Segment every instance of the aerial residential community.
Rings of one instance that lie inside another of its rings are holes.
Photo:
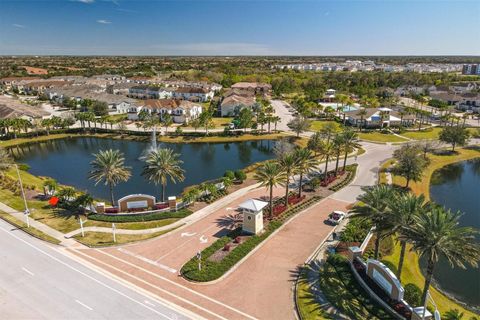
[[[187,319],[312,320],[331,319],[480,320],[480,197],[480,4],[472,1],[413,2],[331,1],[108,1],[82,0],[60,1],[6,1],[0,3],[0,263],[0,319]]]

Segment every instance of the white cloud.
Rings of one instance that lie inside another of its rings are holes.
[[[90,4],[95,2],[95,0],[71,0],[71,1],[84,3],[86,4]]]
[[[11,25],[17,28],[23,28],[21,29],[26,28],[26,26],[21,24],[13,24]]]
[[[156,53],[162,55],[268,55],[272,53],[269,47],[265,45],[252,43],[244,43],[226,42],[224,43],[191,43],[169,44],[160,44],[152,46]]]
[[[112,22],[108,20],[101,19],[96,21],[96,22],[100,24],[111,24]]]

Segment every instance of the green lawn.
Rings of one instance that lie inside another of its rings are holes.
[[[8,222],[18,228],[18,229],[23,231],[35,237],[48,242],[55,244],[59,244],[61,242],[60,241],[41,231],[33,227],[28,228],[25,222],[18,219],[4,212],[0,211],[0,218]]]
[[[390,142],[404,142],[409,140],[393,135],[394,134],[387,134],[375,131],[371,131],[373,132],[362,132],[358,134],[358,135],[360,139],[375,142],[385,143]]]
[[[301,276],[297,284],[297,306],[302,320],[317,320],[332,319],[321,307],[316,300],[309,284],[308,281]]]
[[[112,121],[120,121],[127,120],[127,115],[125,114],[117,114],[115,115],[111,115],[107,116],[107,120]]]
[[[311,124],[310,131],[318,131],[324,127],[327,123],[333,123],[337,128],[339,131],[343,126],[343,125],[335,121],[318,120],[314,120],[310,122]]]
[[[401,134],[401,136],[416,140],[429,139],[438,139],[441,128],[435,127],[437,128],[433,128],[420,131],[408,131]]]
[[[85,245],[92,247],[100,247],[118,245],[128,243],[135,242],[152,238],[159,236],[174,230],[175,228],[170,229],[154,233],[146,234],[133,235],[121,234],[116,234],[116,242],[113,242],[113,237],[112,233],[94,232],[85,232],[85,237],[82,237],[80,233],[74,237],[77,241]]]

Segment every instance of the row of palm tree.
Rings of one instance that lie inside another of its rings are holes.
[[[185,180],[184,171],[181,167],[182,162],[179,158],[179,154],[173,152],[173,150],[165,148],[156,148],[148,152],[142,159],[145,163],[143,167],[142,175],[149,181],[155,184],[161,186],[161,191],[162,201],[165,201],[165,193],[168,180],[174,183]],[[131,168],[125,165],[125,159],[123,154],[118,150],[109,149],[102,151],[94,155],[95,159],[91,163],[92,169],[89,174],[89,179],[95,180],[95,184],[102,182],[109,188],[111,204],[115,206],[114,187],[122,182],[126,182],[131,176]]]
[[[358,134],[350,128],[344,128],[341,132],[334,123],[329,123],[320,130],[310,137],[307,146],[307,148],[313,151],[315,155],[325,160],[324,177],[325,181],[327,177],[329,161],[334,157],[336,161],[335,170],[335,177],[338,173],[340,157],[343,155],[343,170],[345,170],[348,154],[354,150],[354,149],[359,147],[358,138]]]
[[[353,211],[355,215],[367,218],[371,220],[375,228],[374,258],[379,259],[379,248],[381,239],[391,235],[395,235],[401,246],[400,256],[396,275],[400,279],[402,273],[407,245],[411,244],[411,250],[417,252],[420,257],[426,257],[427,263],[425,282],[422,297],[422,306],[425,302],[428,290],[432,280],[435,266],[441,256],[445,257],[452,267],[456,266],[464,268],[466,264],[476,267],[480,258],[480,246],[474,237],[480,233],[475,228],[459,226],[460,212],[452,212],[432,202],[428,202],[423,195],[417,196],[411,193],[401,192],[388,185],[378,185],[367,190],[359,199],[362,203],[354,207]]]
[[[270,218],[273,217],[273,189],[278,186],[285,187],[285,196],[284,198],[285,204],[288,208],[289,185],[290,179],[295,175],[299,175],[298,195],[301,197],[303,176],[309,173],[318,166],[319,162],[311,150],[298,148],[291,151],[280,154],[278,159],[266,162],[256,170],[254,178],[259,184],[268,188],[270,193],[269,202],[269,212]]]

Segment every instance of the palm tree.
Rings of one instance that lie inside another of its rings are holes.
[[[0,177],[3,177],[6,170],[7,171],[13,164],[13,160],[12,158],[6,149],[2,147],[0,147]]]
[[[43,186],[44,191],[44,195],[47,196],[47,191],[51,194],[55,194],[56,189],[58,188],[58,184],[56,180],[54,179],[48,179],[44,181]]]
[[[334,154],[335,150],[335,146],[333,142],[329,141],[323,141],[322,145],[321,146],[321,152],[323,156],[324,156],[326,160],[325,163],[324,175],[324,179],[326,182],[328,171],[328,163],[331,155],[332,156]]]
[[[460,212],[452,213],[451,211],[439,206],[432,205],[427,211],[414,216],[414,223],[403,232],[399,238],[412,244],[412,250],[417,252],[419,256],[427,258],[427,264],[425,282],[422,297],[422,306],[426,302],[428,290],[432,280],[435,265],[441,256],[447,259],[452,267],[456,266],[465,269],[465,263],[477,268],[480,257],[480,246],[474,237],[479,233],[476,229],[469,227],[460,227],[459,220],[461,216]]]
[[[379,252],[380,240],[389,233],[385,232],[393,229],[393,218],[388,206],[390,202],[389,199],[392,199],[396,192],[391,186],[385,185],[377,185],[367,189],[368,190],[357,199],[363,203],[362,205],[356,205],[353,209],[354,215],[361,216],[370,219],[375,227],[375,233],[376,233],[374,258],[378,260]]]
[[[162,192],[162,201],[165,202],[165,192],[168,179],[172,182],[183,181],[185,178],[184,173],[186,172],[180,167],[183,161],[179,159],[179,154],[174,153],[172,149],[167,149],[157,148],[149,153],[144,159],[145,163],[142,174],[145,177],[156,185],[160,184]]]
[[[322,133],[318,132],[315,132],[309,139],[307,143],[307,148],[310,150],[314,152],[315,156],[321,151],[321,149],[323,137]]]
[[[333,153],[336,158],[335,175],[336,177],[338,172],[339,162],[340,156],[343,150],[344,143],[343,142],[343,137],[341,134],[337,134],[334,138],[332,142],[334,146],[334,150]]]
[[[360,117],[359,131],[361,131],[363,126],[364,126],[364,116],[368,114],[367,113],[366,109],[362,109],[358,111],[357,115],[361,116]]]
[[[343,170],[345,170],[347,158],[349,152],[354,150],[354,148],[358,148],[360,146],[358,142],[358,134],[353,130],[349,129],[345,129],[342,134],[343,141],[344,155]]]
[[[299,174],[299,197],[301,197],[303,175],[307,174],[313,170],[319,163],[317,159],[313,155],[311,151],[307,149],[295,149],[294,156],[296,160],[297,166],[297,171]]]
[[[289,153],[282,154],[278,161],[279,164],[284,171],[286,175],[286,180],[285,189],[286,187],[285,196],[285,206],[289,207],[288,206],[288,202],[289,186],[290,177],[296,172],[297,168],[297,160],[293,152],[289,152]]]
[[[269,161],[259,167],[255,173],[254,179],[262,185],[259,186],[265,186],[269,189],[270,193],[269,202],[269,217],[272,218],[273,216],[273,188],[277,186],[284,186],[286,182],[287,178],[286,173],[278,162],[274,161]]]
[[[408,193],[404,194],[398,194],[388,200],[390,209],[394,214],[394,230],[399,234],[403,234],[406,228],[410,227],[414,222],[414,216],[419,214],[426,209],[425,197],[423,195],[417,196],[412,193]],[[397,278],[401,280],[401,276],[404,260],[407,242],[403,237],[400,241],[401,249],[397,271]]]
[[[113,189],[118,183],[127,181],[130,178],[131,174],[130,168],[125,166],[124,163],[125,159],[122,153],[118,150],[108,149],[110,150],[101,151],[93,156],[96,158],[91,162],[92,169],[89,174],[89,179],[95,180],[95,185],[103,181],[105,185],[108,185],[110,193],[112,206],[115,206]]]

